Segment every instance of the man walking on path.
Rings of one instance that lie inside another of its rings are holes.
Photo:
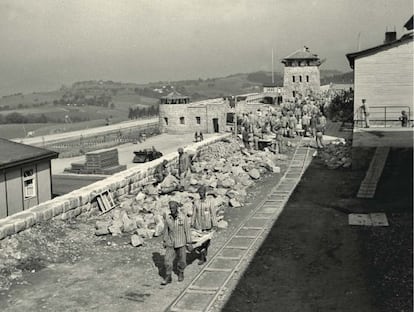
[[[206,186],[201,186],[198,191],[201,200],[197,200],[194,202],[192,220],[191,225],[197,230],[205,232],[205,231],[216,230],[217,226],[216,210],[214,204],[210,199],[206,198]],[[210,244],[210,240],[208,240],[201,245],[201,246],[196,248],[196,252],[200,253],[200,261],[197,263],[200,265],[204,264],[207,260],[208,248]]]
[[[186,266],[186,245],[191,252],[192,248],[192,240],[189,222],[186,216],[179,212],[179,204],[174,201],[170,201],[169,204],[170,213],[164,216],[164,223],[165,225],[163,238],[164,246],[166,249],[164,265],[165,263],[166,274],[165,278],[160,285],[166,285],[172,282],[172,277],[173,263],[175,258],[178,258],[177,266],[178,270],[178,281],[180,282],[184,280],[184,270]]]

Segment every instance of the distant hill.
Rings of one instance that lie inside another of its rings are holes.
[[[107,114],[124,116],[129,107],[154,105],[158,103],[159,98],[175,90],[190,97],[194,101],[231,95],[260,92],[264,84],[272,83],[271,72],[263,71],[249,73],[239,73],[217,78],[186,80],[172,82],[162,81],[143,84],[97,80],[75,82],[70,86],[63,86],[57,91],[26,94],[18,93],[6,96],[0,97],[0,113],[17,110],[21,111],[30,110],[33,114],[37,109],[43,113],[47,111],[47,107],[81,106],[85,105],[100,106],[104,108],[113,108],[124,113],[118,114],[113,111]],[[332,83],[353,83],[353,72],[343,73],[336,70],[321,70],[321,85]],[[274,75],[276,85],[283,86],[283,74],[277,71]]]
[[[325,85],[330,83],[343,84],[353,84],[354,82],[354,77],[353,72],[349,72],[345,73],[339,73],[331,75],[322,76],[322,72],[321,75],[321,85]]]

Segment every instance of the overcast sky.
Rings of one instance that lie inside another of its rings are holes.
[[[413,13],[412,0],[153,0],[0,0],[0,95],[18,92],[50,90],[75,81],[97,79],[131,82],[141,82],[215,77],[237,73],[271,69],[271,48],[275,50],[276,69],[281,70],[280,59],[305,45],[326,61],[321,68],[350,71],[344,54],[357,50],[357,34],[361,31],[361,49],[382,43],[386,26],[393,30],[395,25],[399,37],[404,33],[403,25]]]

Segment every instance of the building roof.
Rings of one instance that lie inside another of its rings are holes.
[[[0,138],[0,170],[16,166],[25,164],[44,159],[50,159],[58,157],[59,153],[49,150],[42,148],[32,146],[15,142],[2,138]]]
[[[411,32],[404,35],[399,39],[373,47],[360,51],[352,53],[346,54],[346,56],[349,62],[351,68],[354,68],[354,62],[357,58],[375,54],[378,52],[394,47],[409,41],[413,41],[413,32]]]
[[[413,30],[413,19],[414,15],[412,15],[410,19],[404,24],[404,27],[408,30]]]
[[[165,99],[187,99],[190,97],[181,94],[181,93],[178,92],[174,90],[175,91],[173,91],[167,95],[160,98]]]
[[[300,59],[311,60],[318,60],[319,58],[317,54],[314,54],[310,52],[308,48],[305,47],[304,49],[299,49],[282,59],[285,60],[296,60]]]

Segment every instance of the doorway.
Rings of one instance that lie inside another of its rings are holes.
[[[213,123],[213,128],[215,133],[218,133],[219,131],[219,127],[218,118],[214,118],[212,119]]]

